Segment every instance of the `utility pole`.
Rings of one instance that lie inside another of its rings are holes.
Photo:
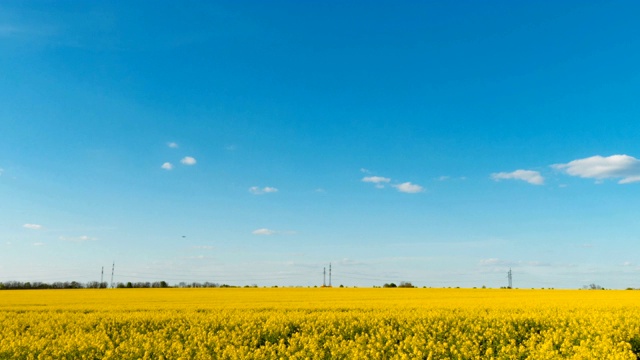
[[[508,288],[511,289],[512,289],[512,272],[511,267],[508,272]]]
[[[331,264],[330,262],[329,271],[329,285],[327,286],[331,287],[332,286],[331,281]]]
[[[115,287],[114,286],[113,280],[114,274],[115,262],[113,262],[112,267],[111,282],[111,288]]]

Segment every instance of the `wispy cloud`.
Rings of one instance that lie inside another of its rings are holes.
[[[496,181],[505,180],[522,180],[534,185],[543,185],[545,180],[543,176],[537,171],[529,170],[518,170],[511,172],[503,172],[495,173],[491,174],[491,178]]]
[[[516,263],[512,261],[508,261],[496,258],[489,258],[487,259],[482,259],[479,261],[479,265],[482,266],[511,266],[516,264]]]
[[[206,245],[197,245],[190,248],[194,249],[209,250],[211,250],[215,248],[214,246]]]
[[[606,179],[619,179],[618,184],[625,184],[640,181],[640,161],[634,157],[622,154],[624,155],[613,155],[606,157],[597,155],[590,157],[571,161],[565,164],[556,164],[551,166],[555,169],[560,170],[571,176],[575,176],[583,178],[590,178],[598,181],[602,181]]]
[[[404,182],[406,183],[396,184],[398,185],[393,185],[399,192],[408,193],[419,193],[424,191],[424,189],[422,186],[415,184],[410,183],[412,182]]]
[[[252,231],[252,234],[257,235],[272,235],[276,234],[276,231],[274,230],[269,229],[265,228],[262,228]]]
[[[23,228],[34,230],[39,230],[43,228],[42,225],[38,224],[33,224],[27,223],[23,225]]]
[[[266,228],[262,228],[252,231],[252,234],[257,235],[267,235],[265,236],[274,235],[293,235],[297,233],[295,231],[285,230],[284,231],[280,230],[274,230]]]
[[[162,164],[161,168],[167,170],[172,170],[174,166],[170,163],[168,162],[166,162]]]
[[[45,243],[41,242],[36,242],[32,244],[32,245],[36,247],[40,247],[46,245]]]
[[[495,258],[490,258],[486,259],[481,259],[478,264],[483,267],[517,267],[515,266],[522,267],[547,267],[552,265],[551,263],[538,261],[516,261],[506,260]]]
[[[65,236],[61,236],[60,235],[59,240],[71,242],[80,242],[93,241],[97,240],[97,238],[86,236],[88,235],[81,235],[83,236],[71,237]]]
[[[171,148],[177,148],[180,146],[175,142],[170,142],[166,144],[168,145],[167,146]]]
[[[0,25],[0,37],[9,37],[13,36],[22,32],[20,28],[7,24],[4,24]]]
[[[196,160],[195,158],[189,156],[185,156],[181,161],[182,164],[192,166],[190,165],[195,165],[197,161]]]
[[[260,188],[256,186],[252,186],[254,187],[249,188],[249,192],[255,195],[260,195],[268,193],[273,193],[278,192],[278,189],[274,187],[266,187]]]

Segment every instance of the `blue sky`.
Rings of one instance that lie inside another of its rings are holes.
[[[334,285],[369,286],[408,280],[419,286],[506,286],[508,268],[513,269],[515,287],[574,288],[594,282],[608,288],[640,287],[640,223],[637,210],[640,181],[639,104],[640,31],[637,2],[512,2],[508,1],[342,2],[237,1],[221,2],[142,2],[8,1],[0,6],[0,281],[99,281],[102,266],[108,279],[115,260],[115,281],[206,281],[244,285],[321,285],[323,268],[332,263]]]

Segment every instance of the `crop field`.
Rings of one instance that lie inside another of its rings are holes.
[[[366,359],[553,359],[562,358],[585,359],[635,359],[640,347],[640,291],[449,289],[316,289],[298,288],[218,289],[136,289],[0,291],[0,359]]]

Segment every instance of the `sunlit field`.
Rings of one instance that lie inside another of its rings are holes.
[[[304,289],[300,288],[236,289],[136,289],[0,291],[0,359],[7,359],[303,359],[491,359],[551,359],[564,358],[587,359],[636,359],[634,352],[640,348],[640,291],[596,291],[465,289]]]

